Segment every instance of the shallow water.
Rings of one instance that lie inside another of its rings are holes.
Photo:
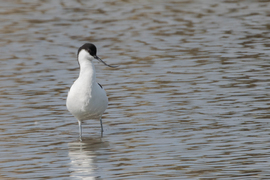
[[[269,15],[269,1],[223,1],[205,0],[183,1],[105,1],[27,1],[16,1],[1,2],[0,17],[0,52],[1,90],[0,97],[0,179],[7,179],[145,179],[229,179],[270,179],[269,110],[270,71]],[[79,71],[76,56],[77,49],[85,42],[93,42],[98,48],[98,55],[109,64],[120,65],[116,70],[95,62],[98,80],[106,90],[109,98],[109,106],[103,117],[104,135],[100,135],[99,120],[90,120],[83,124],[83,142],[78,142],[78,126],[74,117],[66,110],[65,101],[69,88],[78,75]]]

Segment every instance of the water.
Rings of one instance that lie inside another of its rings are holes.
[[[0,52],[1,90],[0,97],[0,179],[8,179],[124,179],[223,179],[270,179],[269,111],[270,69],[269,18],[270,14],[268,1],[223,1],[205,0],[183,1],[105,1],[26,1],[1,1],[0,20]],[[79,71],[76,56],[77,49],[85,42],[93,42],[98,48],[98,54],[107,64],[120,65],[116,70],[95,62],[98,80],[106,90],[109,98],[109,107],[103,117],[104,135],[101,139],[99,120],[90,120],[83,124],[83,142],[78,141],[78,126],[74,117],[66,110],[65,101],[69,88],[78,75]]]

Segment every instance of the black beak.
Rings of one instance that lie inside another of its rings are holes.
[[[106,63],[96,55],[92,57],[94,57],[94,58],[101,62],[105,65],[109,67],[113,67],[114,68],[119,66],[108,65],[107,63]]]

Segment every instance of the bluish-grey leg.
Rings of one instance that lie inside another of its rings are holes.
[[[82,125],[81,121],[78,120],[79,128],[79,140],[82,141]]]
[[[100,117],[101,132],[103,133],[103,126],[102,121],[102,117]]]

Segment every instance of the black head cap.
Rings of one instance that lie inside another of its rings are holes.
[[[84,49],[85,50],[92,56],[96,59],[101,62],[105,65],[109,67],[118,67],[116,66],[109,65],[106,63],[96,55],[97,51],[97,49],[95,45],[90,43],[86,43],[78,49],[77,58],[78,56],[80,52],[80,51]]]
[[[86,43],[78,49],[78,51],[77,56],[78,56],[80,51],[84,49],[85,50],[88,52],[90,52],[88,53],[94,57],[96,56],[97,50],[96,46],[94,44],[90,43]]]

